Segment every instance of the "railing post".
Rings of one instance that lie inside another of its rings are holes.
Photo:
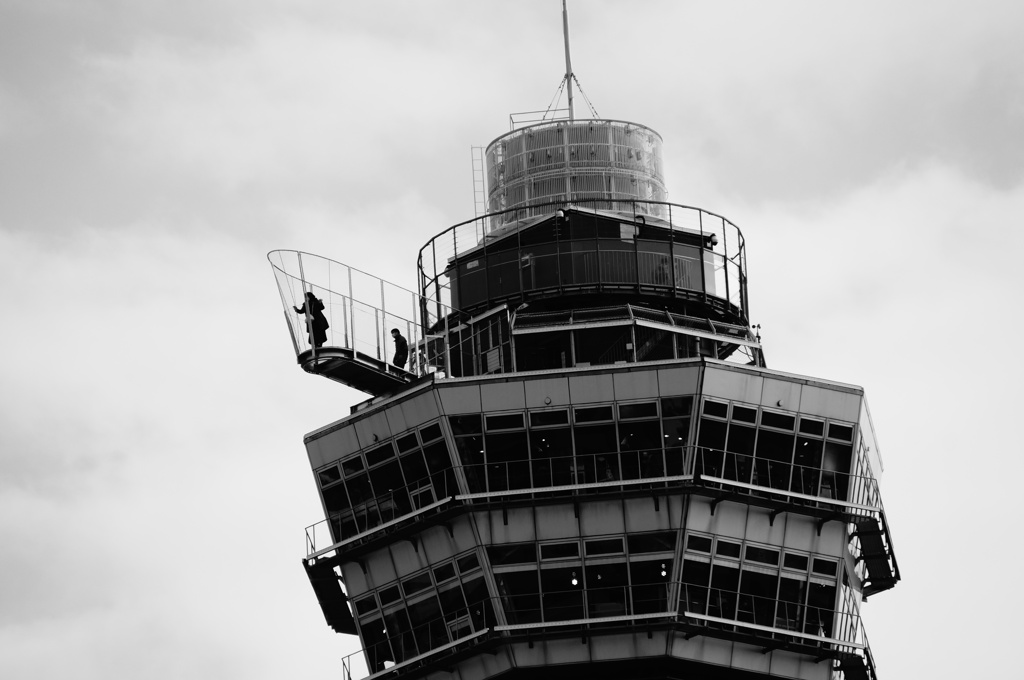
[[[352,272],[351,267],[346,266],[347,274],[349,297],[349,308],[350,324],[352,336],[351,348],[353,352],[353,357],[355,357],[357,348],[354,307],[354,291],[352,283]]]
[[[722,217],[723,237],[723,263],[725,271],[725,285],[726,289],[725,294],[725,298],[727,303],[731,304],[731,298],[729,292],[729,254],[727,237],[728,229],[726,226],[726,220]]]
[[[378,279],[380,290],[381,325],[378,330],[379,343],[383,342],[385,348],[388,335],[387,323],[387,315],[385,297],[384,283],[383,279]],[[386,352],[385,354],[385,361],[386,359]]]
[[[701,278],[701,289],[703,297],[703,301],[707,303],[706,281],[705,264],[705,246],[702,215],[703,215],[703,211],[698,209],[698,217],[700,236],[700,262],[699,262]]]
[[[374,325],[375,331],[376,353],[376,357],[378,360],[382,360],[386,362],[386,356],[382,355],[381,341],[381,337],[378,330],[382,321],[381,316],[381,310],[374,309]]]

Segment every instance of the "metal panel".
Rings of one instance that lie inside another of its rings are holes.
[[[808,517],[791,514],[786,514],[786,531],[784,543],[785,547],[807,552],[812,552],[817,536],[816,520]]]
[[[353,426],[361,448],[365,448],[371,446],[376,442],[390,438],[392,435],[386,416],[382,413],[377,413],[353,422]]]
[[[452,541],[448,540],[448,527],[437,526],[424,530],[421,535],[420,548],[425,558],[426,563],[435,565],[440,562],[452,558],[458,552]]]
[[[579,520],[581,533],[586,536],[595,536],[624,533],[624,520],[620,503],[599,503],[588,503],[580,505],[580,516]]]
[[[771,663],[771,655],[763,653],[762,649],[745,645],[735,645],[733,651],[731,664],[733,668],[743,669],[760,674],[767,675],[770,669]]]
[[[614,374],[614,382],[615,396],[617,400],[641,399],[646,398],[657,398],[659,393],[658,380],[658,371],[649,370],[645,371],[619,372]]]
[[[525,393],[522,381],[516,381],[507,383],[484,383],[480,388],[482,409],[486,412],[506,410],[525,409]]]
[[[534,528],[533,508],[509,508],[503,512],[497,511],[488,513],[491,529],[491,543],[497,544],[523,542],[536,540]],[[507,515],[507,525],[503,519]]]
[[[764,379],[762,376],[749,372],[744,372],[708,365],[705,370],[702,392],[705,396],[711,396],[750,403],[760,403]]]
[[[347,592],[350,598],[355,598],[371,589],[367,581],[367,577],[357,563],[353,562],[343,562],[341,565],[342,578]]]
[[[463,386],[447,386],[439,387],[438,392],[443,410],[445,415],[472,413],[477,413],[481,412],[480,390],[478,385],[465,385]]]
[[[568,504],[551,506],[541,506],[536,509],[537,540],[547,540],[565,538],[573,538],[578,536],[578,527],[572,506]]]
[[[370,554],[363,561],[366,567],[369,582],[372,584],[385,584],[396,579],[398,576],[395,570],[394,562],[388,549],[384,549]]]
[[[662,530],[667,530],[671,528],[669,518],[664,505],[660,505],[660,511],[656,511],[653,502],[650,498],[637,498],[624,500],[626,532],[638,532]]]
[[[571,403],[575,405],[580,404],[599,402],[612,402],[615,398],[612,376],[607,374],[575,376],[569,376],[569,383]]]
[[[694,367],[664,369],[658,371],[659,394],[662,396],[692,395],[696,393],[699,376],[699,367]]]
[[[382,412],[386,418],[391,431],[397,433],[402,433],[419,424],[416,420],[411,420],[407,417],[404,403],[391,406]]]
[[[686,659],[691,659],[724,666],[731,665],[734,643],[726,640],[722,640],[705,636],[701,636],[681,644],[673,645],[674,656]],[[678,636],[674,639],[682,643],[684,637]]]
[[[770,408],[779,408],[791,411],[799,410],[800,402],[801,384],[773,378],[765,378],[759,403]]]
[[[748,512],[745,539],[757,542],[781,546],[785,539],[785,523],[780,516],[774,522],[770,522],[769,511],[751,507]]]
[[[822,528],[820,536],[816,535],[812,551],[825,555],[840,557],[846,553],[848,537],[846,525],[839,522],[827,522]]]
[[[563,377],[538,380],[526,380],[525,385],[525,392],[526,404],[528,408],[542,408],[546,406],[564,406],[570,403],[568,379]]]
[[[315,469],[346,456],[360,449],[359,443],[356,437],[354,429],[350,426],[346,426],[317,439],[310,441],[306,444],[307,453],[311,462],[311,466]]]
[[[856,422],[859,413],[862,395],[857,394],[846,391],[834,390],[805,384],[802,389],[799,406],[800,413],[822,417],[839,419],[849,422]]]
[[[417,427],[438,417],[439,413],[438,405],[433,391],[427,391],[411,399],[403,401],[399,406],[409,427]]]

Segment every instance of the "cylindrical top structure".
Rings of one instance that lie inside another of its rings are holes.
[[[589,119],[583,120],[548,122],[524,127],[495,139],[487,147],[488,210],[492,213],[561,201],[568,203],[584,200],[625,201],[632,211],[634,200],[659,202],[666,199],[662,161],[662,138],[657,132],[643,125],[619,120]],[[487,231],[501,228],[504,223],[493,219]],[[510,219],[523,218],[523,213],[504,213]],[[645,206],[657,212],[657,203],[646,203]],[[540,214],[544,211],[528,211],[527,215]]]

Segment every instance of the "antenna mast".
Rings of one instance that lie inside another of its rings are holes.
[[[563,12],[563,24],[566,70],[565,80],[567,84],[569,119],[570,121],[574,120],[573,95],[573,91],[572,82],[574,78],[571,65],[568,26],[568,18],[566,4],[566,0],[562,0]]]

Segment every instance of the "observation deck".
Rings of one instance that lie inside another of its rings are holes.
[[[650,201],[581,200],[570,203],[548,203],[487,215],[455,225],[429,241],[421,250],[418,262],[423,296],[471,314],[498,306],[531,304],[536,309],[603,306],[612,301],[631,302],[743,326],[748,326],[745,241],[739,229],[725,218],[698,208]],[[497,229],[490,228],[496,221],[503,225]]]
[[[323,376],[371,394],[377,395],[400,389],[433,370],[423,349],[428,345],[419,320],[424,301],[418,294],[336,261],[308,253],[290,250],[276,250],[268,254],[280,295],[285,319],[298,363],[308,372]],[[395,352],[391,329],[398,329],[409,345],[409,357],[402,367],[392,364]],[[323,316],[322,336],[309,330],[317,324],[316,311]],[[306,310],[310,294],[318,310]]]
[[[276,278],[286,320],[298,363],[305,369],[376,396],[400,390],[414,380],[431,375],[455,377],[704,356],[764,366],[759,342],[751,335],[748,322],[744,239],[739,229],[725,218],[701,209],[667,203],[591,200],[572,204],[550,203],[488,215],[455,225],[426,243],[419,255],[420,291],[407,290],[347,265],[309,253],[279,249],[268,254]],[[402,367],[393,365],[394,348],[390,333],[396,327],[408,342],[409,357]],[[310,294],[313,306],[323,305],[323,335],[319,340],[309,330],[318,320],[304,309]],[[503,226],[487,232],[496,219]]]

